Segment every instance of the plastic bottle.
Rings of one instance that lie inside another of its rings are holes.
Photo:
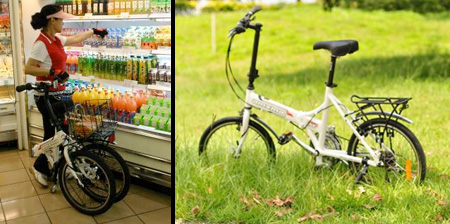
[[[140,66],[141,56],[137,56],[137,57],[134,61],[133,59],[133,64],[132,68],[133,66],[132,75],[132,80],[138,81],[139,79],[139,70]]]
[[[72,100],[74,104],[76,104],[80,102],[80,100],[81,92],[80,92],[78,87],[75,87],[75,90],[73,94],[72,95]]]
[[[128,59],[127,57],[126,68],[126,79],[132,80],[133,76],[133,67],[134,55],[131,55]]]
[[[150,13],[151,11],[151,0],[144,0],[144,8],[143,12],[146,13]]]
[[[138,0],[131,0],[131,13],[134,14],[138,14]]]
[[[114,14],[117,15],[121,13],[121,0],[114,0]]]
[[[126,12],[127,10],[126,4],[126,0],[120,0],[120,13],[118,14]]]
[[[87,0],[86,5],[86,13],[93,13],[92,4],[92,0]]]
[[[126,4],[126,11],[124,12],[127,12],[131,14],[132,6],[132,2],[131,1],[133,0],[125,0]]]

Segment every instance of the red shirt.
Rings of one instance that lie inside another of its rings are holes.
[[[53,41],[51,37],[50,37],[43,31],[42,30],[39,36],[36,40],[37,41],[42,41],[45,45],[49,55],[52,62],[51,70],[52,69],[56,69],[64,71],[65,69],[66,62],[67,58],[67,54],[65,53],[64,48],[59,38],[55,38]],[[37,76],[36,79],[38,81],[54,81],[53,76]],[[60,83],[58,88],[56,89],[52,87],[51,87],[50,91],[61,91],[65,90],[65,85],[61,83]]]

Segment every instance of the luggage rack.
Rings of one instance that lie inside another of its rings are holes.
[[[368,120],[368,116],[372,115],[376,115],[380,117],[380,118],[384,118],[389,120],[395,118],[396,121],[399,117],[395,115],[401,115],[402,111],[408,108],[408,102],[413,98],[395,97],[362,97],[355,95],[351,96],[351,101],[359,108],[348,115],[352,114],[356,114],[356,118],[364,117],[364,120]]]

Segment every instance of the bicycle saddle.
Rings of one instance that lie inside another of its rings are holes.
[[[346,54],[350,54],[357,51],[358,49],[358,42],[355,40],[339,40],[337,41],[323,41],[315,43],[313,49],[316,50],[321,49],[325,49],[331,51],[332,55],[335,56],[345,56]]]

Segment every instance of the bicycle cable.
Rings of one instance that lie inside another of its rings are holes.
[[[226,63],[225,70],[228,83],[237,98],[243,102],[245,102],[238,94],[232,84],[230,80],[229,74],[229,70],[234,81],[239,88],[242,92],[242,93],[246,93],[244,91],[236,79],[232,71],[230,60],[230,55],[232,43],[233,39],[235,35],[232,35],[230,39],[230,40],[227,52]]]

